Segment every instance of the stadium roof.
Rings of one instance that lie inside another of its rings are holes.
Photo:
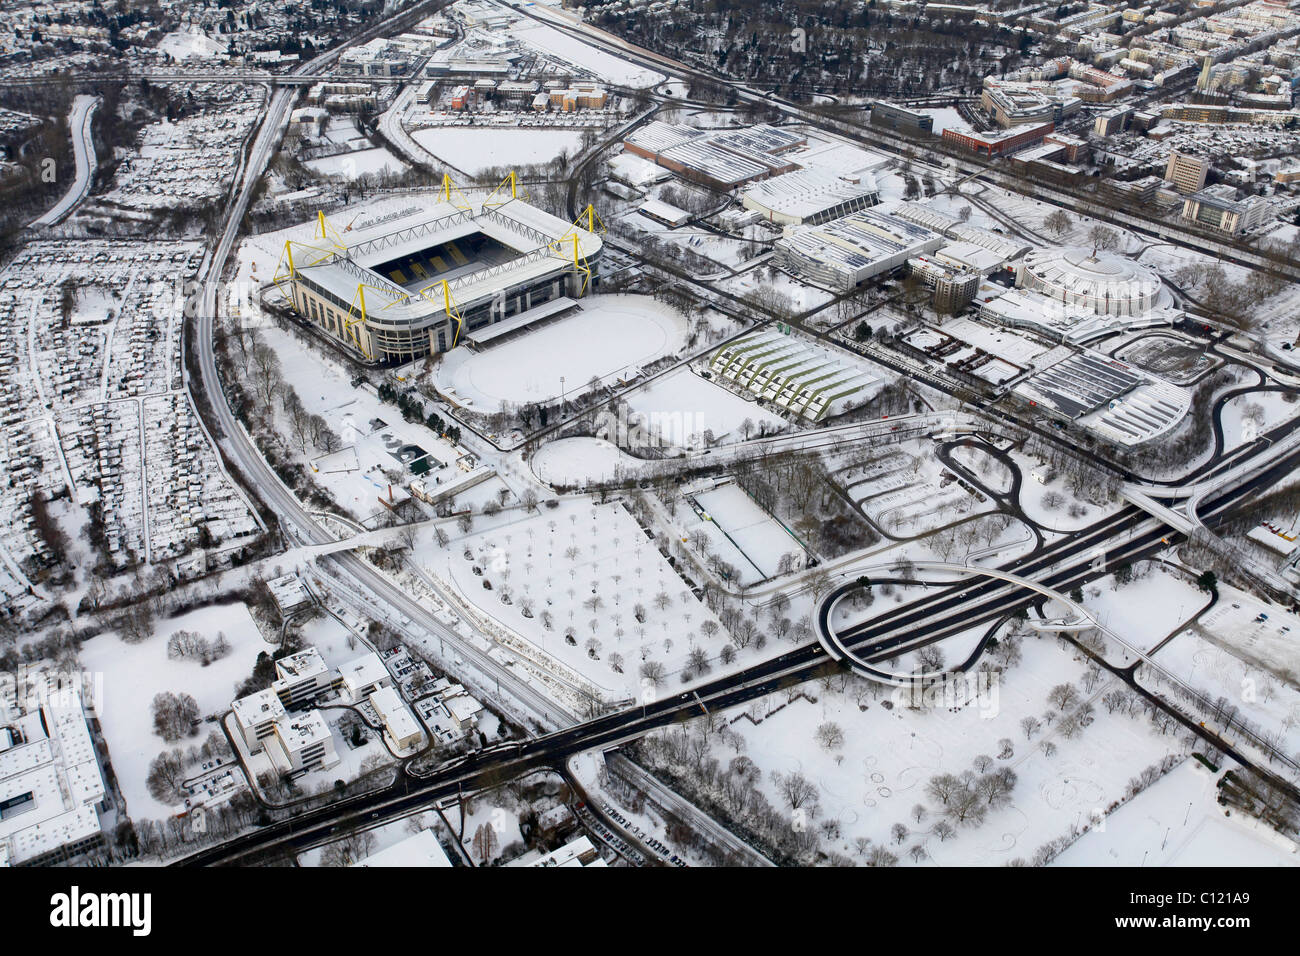
[[[374,266],[474,233],[482,233],[520,254],[509,262],[455,275],[447,280],[453,297],[460,308],[494,295],[498,290],[542,278],[575,258],[573,236],[577,236],[577,256],[586,260],[598,254],[603,244],[598,236],[516,198],[485,208],[481,199],[465,209],[449,202],[425,203],[366,226],[346,238],[346,247],[336,247],[320,261],[309,264],[296,263],[298,274],[348,304],[356,298],[359,286],[365,285],[369,313],[383,309],[385,321],[395,324],[425,319],[433,306],[419,294],[424,291],[441,304],[441,279],[435,275],[424,284],[410,283],[406,288],[374,270]],[[331,244],[321,240],[320,249]]]

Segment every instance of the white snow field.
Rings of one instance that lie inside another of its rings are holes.
[[[228,46],[200,32],[177,31],[166,35],[158,43],[158,51],[169,55],[175,59],[182,60],[192,57],[203,58],[224,57]]]
[[[1300,404],[1292,393],[1261,391],[1238,396],[1225,404],[1223,411],[1224,443],[1225,451],[1229,451],[1238,446],[1253,441],[1259,435],[1268,431],[1282,422],[1300,413]]]
[[[612,443],[604,439],[589,437],[573,437],[550,442],[542,447],[532,458],[531,465],[537,477],[548,484],[560,486],[583,486],[589,481],[604,481],[635,473],[642,463],[628,455]]]
[[[728,482],[694,497],[696,502],[704,509],[712,520],[703,524],[713,524],[743,553],[746,563],[752,565],[759,573],[757,580],[776,576],[782,555],[790,555],[802,561],[804,549],[778,521],[764,510],[736,483]],[[743,580],[747,578],[745,565],[738,565]]]
[[[1093,828],[1052,862],[1060,866],[1300,866],[1294,843],[1234,811],[1229,817],[1215,802],[1215,775],[1193,758],[1189,759],[1106,818],[1104,827]]]
[[[114,632],[102,633],[81,645],[80,660],[86,671],[102,676],[102,699],[97,702],[103,733],[109,746],[113,768],[133,819],[164,819],[176,813],[178,808],[157,802],[149,793],[146,783],[150,763],[162,750],[199,744],[219,725],[204,723],[198,736],[169,744],[153,732],[152,700],[157,693],[192,694],[204,717],[228,710],[237,685],[251,675],[258,652],[273,650],[263,639],[245,606],[240,603],[207,607],[156,623],[152,637],[134,645],[125,642]],[[232,648],[224,657],[204,667],[197,660],[174,660],[167,657],[168,636],[179,630],[194,631],[213,641],[222,632]]]
[[[700,624],[717,619],[690,591],[620,501],[606,504],[566,498],[555,509],[546,508],[485,530],[454,538],[445,550],[434,544],[422,545],[417,559],[438,575],[454,583],[459,593],[487,616],[588,680],[608,701],[637,697],[643,688],[639,670],[644,660],[662,664],[669,687],[682,683],[680,675],[692,647],[699,645],[714,662],[727,641],[721,628],[711,639],[701,634]],[[621,657],[622,672],[615,670]]]
[[[839,838],[822,838],[822,848],[854,856],[854,840],[861,836],[888,847],[903,865],[913,865],[908,849],[917,843],[925,849],[924,865],[991,866],[1032,859],[1038,848],[1082,825],[1123,796],[1127,782],[1147,767],[1185,749],[1175,734],[1161,735],[1148,721],[1109,712],[1097,702],[1092,725],[1068,739],[1044,719],[1049,689],[1062,682],[1074,683],[1084,699],[1096,700],[1119,682],[1103,680],[1089,693],[1079,687],[1084,665],[1052,637],[1024,638],[1022,662],[964,703],[911,710],[887,688],[876,698],[865,681],[840,691],[821,682],[767,697],[752,705],[725,712],[746,743],[742,752],[762,769],[760,787],[776,807],[784,803],[770,772],[801,772],[818,787],[816,826],[829,819],[839,821]],[[925,791],[928,780],[939,773],[961,774],[980,755],[999,756],[1002,737],[1011,743],[1012,755],[993,761],[993,768],[1009,767],[1018,777],[1008,807],[991,811],[979,826],[956,825],[956,835],[944,839],[933,829],[944,807]],[[829,750],[816,742],[815,728],[830,720],[843,729],[844,745]],[[1044,725],[1027,741],[1019,722],[1032,715]],[[911,832],[900,846],[891,839],[890,827],[900,822]],[[715,745],[714,754],[725,765],[731,749]],[[928,810],[919,824],[911,814],[916,803]],[[814,700],[799,696],[787,706],[786,700],[802,690]]]
[[[384,173],[399,173],[408,168],[407,164],[382,147],[373,147],[318,159],[308,160],[303,164],[323,175],[336,176],[352,179],[366,175],[376,175]]]
[[[549,162],[563,152],[571,156],[581,148],[583,134],[576,130],[499,128],[486,126],[429,128],[414,131],[411,136],[418,144],[440,159],[461,170],[473,174],[495,167],[511,167]]]
[[[695,447],[702,443],[704,431],[712,432],[715,440],[743,438],[739,433],[744,421],[749,418],[756,431],[765,425],[770,431],[784,427],[786,422],[758,406],[703,378],[686,368],[679,368],[626,396],[630,410],[646,416],[648,429],[665,443],[685,447]]]
[[[586,391],[592,378],[610,381],[634,374],[639,367],[682,349],[688,325],[681,313],[647,295],[600,295],[582,299],[580,312],[480,353],[458,348],[447,355],[436,371],[439,390],[453,389],[453,397],[463,405],[466,398],[482,411],[496,411],[502,402],[513,404],[548,402],[561,397],[572,398]]]
[[[572,63],[609,82],[639,89],[653,86],[665,79],[663,74],[641,67],[588,45],[579,39],[550,26],[526,20],[512,26],[511,31],[516,37],[543,52]]]

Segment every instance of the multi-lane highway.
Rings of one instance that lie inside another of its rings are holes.
[[[541,766],[560,766],[566,757],[590,749],[611,747],[690,715],[734,706],[818,675],[834,665],[818,645],[810,643],[686,693],[655,700],[525,741],[508,743],[475,752],[420,776],[409,771],[387,788],[283,820],[187,858],[185,865],[242,864],[263,862],[316,845],[353,827],[373,825],[440,798],[477,789]],[[987,622],[996,622],[1037,597],[1004,582],[990,580],[974,584],[963,582],[938,588],[921,599],[885,612],[858,627],[842,632],[839,638],[868,660],[882,660]],[[1174,532],[1130,505],[1072,536],[1002,567],[1062,591],[1109,573],[1122,564],[1154,556],[1175,541]],[[1237,503],[1289,473],[1300,459],[1300,450],[1274,461],[1248,480],[1205,498],[1201,514],[1211,522],[1224,516]],[[1231,747],[1208,730],[1192,727],[1223,750]],[[960,666],[971,667],[980,650]]]

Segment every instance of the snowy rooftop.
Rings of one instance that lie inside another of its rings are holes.
[[[864,172],[856,183],[833,174],[811,169],[801,169],[753,184],[743,194],[747,204],[751,201],[774,211],[805,220],[841,204],[858,200],[870,200],[879,195],[874,176]]]
[[[404,740],[412,736],[418,736],[420,732],[419,726],[409,709],[395,689],[390,686],[377,690],[370,695],[370,702],[385,722],[391,735],[397,740]]]
[[[274,690],[268,688],[236,700],[232,704],[232,710],[241,725],[248,728],[267,721],[273,721],[285,716],[286,712],[280,699]]]
[[[275,662],[278,676],[283,681],[297,681],[327,673],[329,669],[317,649],[310,647],[291,655],[280,659]]]
[[[369,856],[354,864],[355,867],[451,867],[451,863],[432,830],[425,829]]]
[[[353,688],[360,688],[387,679],[389,674],[382,661],[376,653],[368,652],[340,666],[339,671],[344,683]]]

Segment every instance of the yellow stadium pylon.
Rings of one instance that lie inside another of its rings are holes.
[[[528,199],[527,194],[519,188],[517,177],[515,171],[511,170],[508,174],[487,197],[482,204],[483,208],[503,205],[517,198]],[[507,185],[509,192],[509,198],[496,198]]]
[[[436,306],[438,304],[436,299],[432,297],[431,292],[440,287],[442,292],[442,305],[447,316],[455,321],[456,327],[452,343],[453,348],[457,345],[464,326],[463,318],[451,292],[449,282],[444,279],[423,288],[419,291],[419,295]]]
[[[469,200],[454,183],[449,174],[444,173],[441,188],[440,197],[441,201],[454,205],[456,208],[472,212],[472,205]],[[458,203],[454,197],[460,198]]]

